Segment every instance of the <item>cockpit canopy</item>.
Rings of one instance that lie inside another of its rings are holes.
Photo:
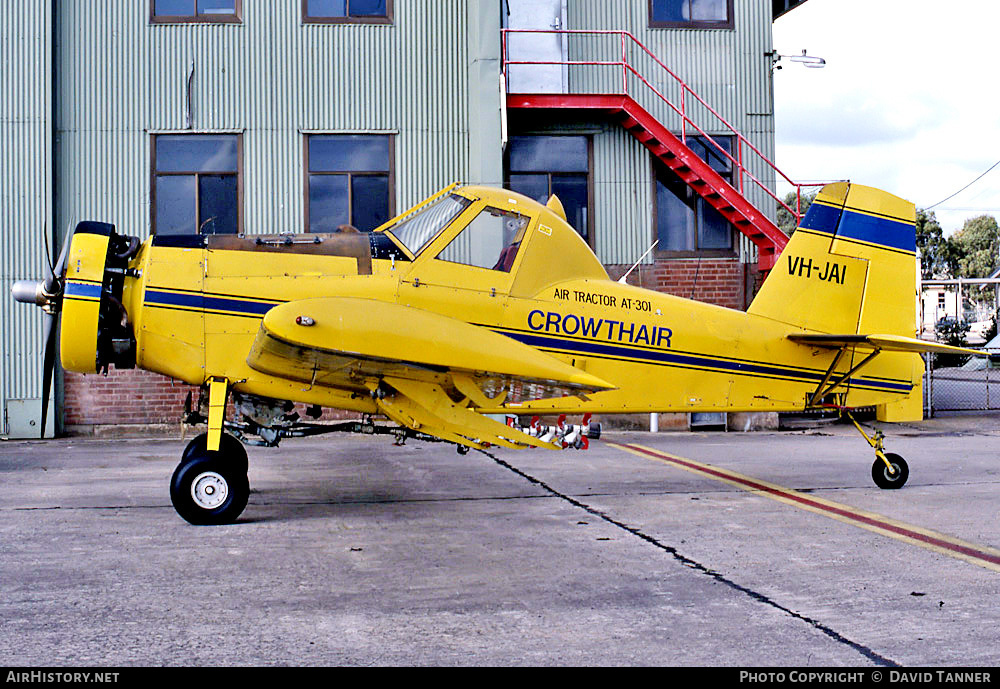
[[[443,195],[412,214],[379,229],[391,236],[419,262],[439,261],[466,266],[471,270],[496,271],[512,274],[510,295],[532,296],[548,285],[571,279],[608,279],[606,272],[588,245],[566,221],[557,198],[545,206],[530,198],[508,190],[483,187],[461,187]]]

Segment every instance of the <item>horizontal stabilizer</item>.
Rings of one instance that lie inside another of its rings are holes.
[[[896,335],[886,334],[861,335],[850,334],[792,334],[787,338],[801,344],[820,347],[837,348],[848,346],[858,346],[885,351],[918,353],[927,352],[962,354],[976,356],[989,356],[986,352]]]

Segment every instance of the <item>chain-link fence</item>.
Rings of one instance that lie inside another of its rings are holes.
[[[1000,369],[988,359],[976,357],[965,363],[949,358],[931,355],[925,355],[927,363],[924,382],[925,406],[932,417],[935,412],[948,411],[979,410],[1000,410]]]
[[[1000,286],[1000,281],[995,278],[978,279],[922,280],[920,307],[922,338],[960,346],[1000,353],[995,337],[996,329],[994,318],[997,290]],[[1000,365],[982,357],[966,357],[947,354],[926,354],[925,358],[926,370],[924,381],[925,409],[929,417],[940,411],[1000,410]]]

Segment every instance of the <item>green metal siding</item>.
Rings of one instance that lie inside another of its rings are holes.
[[[8,403],[13,400],[40,398],[42,371],[42,311],[10,299],[10,285],[18,279],[41,279],[45,264],[45,234],[53,235],[50,200],[51,156],[51,30],[50,3],[46,0],[26,0],[22,2],[0,4],[0,63],[3,67],[0,71],[0,177],[3,181],[0,199],[3,227],[0,237],[0,371],[0,435],[8,432],[6,421]]]
[[[303,136],[309,132],[382,132],[396,135],[396,207],[404,208],[452,181],[469,178],[468,3],[461,0],[405,0],[395,3],[394,24],[304,24],[297,3],[273,3],[266,0],[244,0],[242,24],[150,24],[147,1],[121,0],[99,3],[63,2],[59,2],[58,124],[60,169],[58,219],[94,217],[117,224],[123,232],[144,236],[149,231],[150,137],[151,133],[235,131],[243,135],[244,228],[247,233],[297,231],[303,227],[304,209]],[[189,131],[187,83],[193,69]]]

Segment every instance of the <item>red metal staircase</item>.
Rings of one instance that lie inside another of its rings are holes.
[[[786,176],[750,142],[627,31],[519,30],[506,29],[503,33],[503,67],[505,77],[509,77],[509,65],[548,65],[621,67],[622,75],[619,93],[510,93],[509,78],[504,79],[508,89],[506,103],[507,109],[563,109],[597,112],[618,122],[631,134],[751,241],[757,247],[759,271],[765,273],[773,267],[789,239],[768,216],[753,205],[744,194],[746,184],[754,185],[799,220],[798,202],[795,209],[786,204],[748,168],[745,157],[754,162],[757,168],[772,170],[801,194],[802,185],[794,183]],[[537,33],[616,38],[621,42],[620,59],[608,60],[515,60],[508,57],[508,33]],[[642,83],[644,94],[664,103],[680,117],[679,135],[672,132],[630,94],[630,76]],[[728,182],[685,143],[692,129],[707,145],[711,145],[733,165],[734,183]],[[644,57],[645,63],[659,66],[681,93],[679,106],[663,95],[633,63],[628,48]],[[734,144],[732,154],[705,130],[709,128],[732,136]],[[690,98],[701,112],[710,114],[711,123],[696,123],[687,106]]]

